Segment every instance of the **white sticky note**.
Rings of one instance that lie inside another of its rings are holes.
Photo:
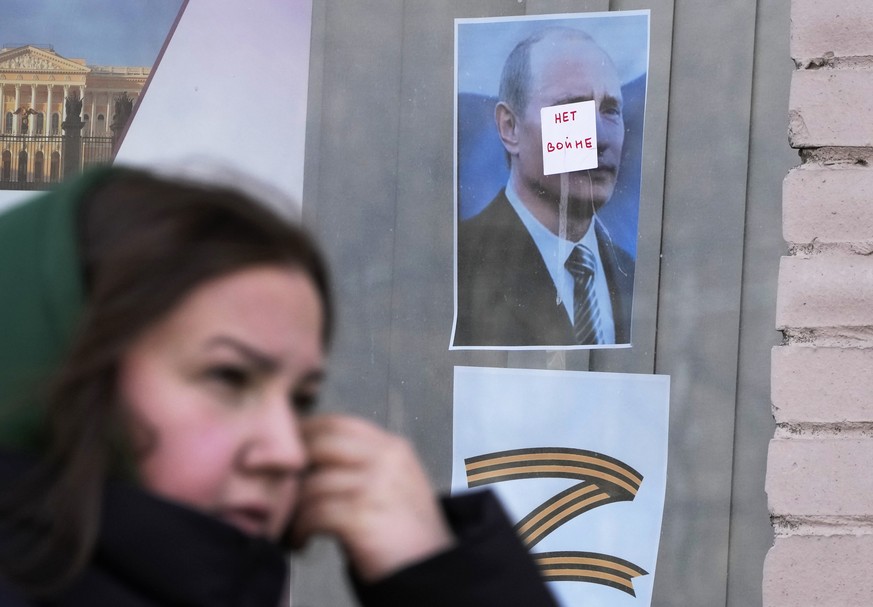
[[[567,172],[597,168],[597,155],[595,102],[592,100],[541,108],[541,115],[544,175],[549,175]]]

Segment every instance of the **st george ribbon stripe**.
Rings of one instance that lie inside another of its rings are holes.
[[[596,482],[597,479],[612,486],[607,490],[626,492],[632,496],[636,494],[643,479],[641,474],[620,460],[592,451],[567,448],[531,448],[497,452],[485,455],[467,458],[465,463],[468,485],[474,487],[491,483],[524,478],[550,477],[571,478]]]
[[[617,495],[611,495],[601,489],[598,485],[590,483],[580,483],[558,494],[535,509],[515,525],[515,529],[521,539],[529,548],[533,546],[563,524],[582,514],[600,506],[621,501],[628,501],[633,498]]]
[[[503,470],[495,470],[487,471],[476,474],[468,474],[468,486],[472,488],[491,483],[512,480],[534,478],[558,478],[581,479],[591,482],[601,482],[606,490],[624,494],[630,499],[637,493],[638,487],[611,473],[593,468],[585,468],[577,466],[557,465],[534,465],[517,466]]]
[[[530,548],[546,537],[557,528],[576,517],[602,505],[634,499],[644,478],[640,473],[620,460],[592,451],[567,448],[528,448],[491,453],[465,459],[465,468],[469,487],[517,479],[544,478],[568,478],[582,481],[559,493],[541,504],[515,525],[515,529],[522,541]],[[597,553],[577,552],[549,552],[534,555],[546,581],[573,581],[603,584],[636,597],[631,578],[648,574],[645,570],[623,559]]]
[[[639,576],[648,575],[647,571],[630,562],[620,558],[599,553],[567,551],[568,552],[545,552],[532,555],[540,568],[541,573],[547,581],[578,581],[594,583],[605,585],[615,588],[635,597],[635,592],[633,588],[632,579]]]
[[[536,527],[541,525],[543,520],[550,518],[555,509],[562,509],[567,507],[571,502],[575,503],[602,500],[608,497],[596,484],[578,484],[550,499],[519,522],[516,526],[516,530],[521,534],[526,534]]]
[[[569,478],[584,481],[558,494],[535,509],[516,525],[516,529],[522,539],[530,548],[564,523],[594,508],[610,503],[633,500],[642,482],[642,475],[619,460],[593,451],[567,448],[530,448],[497,452],[465,459],[468,487],[473,487],[510,480],[533,478]]]

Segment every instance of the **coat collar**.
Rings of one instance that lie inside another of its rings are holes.
[[[206,515],[153,495],[128,481],[109,481],[106,487],[101,515],[101,527],[94,554],[84,573],[63,592],[57,604],[67,606],[112,604],[116,607],[128,605],[184,605],[188,607],[275,606],[279,604],[286,581],[288,567],[281,549],[272,542],[248,536],[235,528]],[[0,453],[0,485],[8,486],[25,473],[32,463],[25,455]]]
[[[200,605],[214,607],[237,605],[278,605],[287,572],[287,565],[279,548],[266,540],[250,537],[222,522],[184,507],[155,497],[130,484],[112,483],[107,489],[100,537],[94,564],[133,587],[146,589],[158,604]]]

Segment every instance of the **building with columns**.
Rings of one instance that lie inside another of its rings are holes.
[[[82,100],[82,118],[85,124],[80,133],[83,138],[107,138],[101,146],[110,150],[116,99],[125,94],[136,102],[150,72],[150,67],[89,66],[84,59],[72,59],[61,56],[50,46],[27,44],[0,48],[0,155],[0,182],[33,182],[56,181],[62,173],[63,152],[60,138],[51,139],[64,134],[62,125],[66,117],[65,99],[73,94]],[[85,163],[96,156],[86,148],[80,156]]]

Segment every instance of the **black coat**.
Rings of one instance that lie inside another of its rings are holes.
[[[542,346],[575,344],[573,329],[563,304],[557,303],[555,286],[535,242],[502,191],[479,215],[458,224],[457,278],[457,320],[453,346]],[[628,253],[614,244],[599,223],[595,222],[601,257],[612,303],[616,344],[630,343],[631,315],[635,261]]]
[[[161,607],[181,605],[188,607],[278,607],[286,580],[287,567],[282,550],[268,541],[252,538],[218,520],[154,496],[128,483],[112,482],[107,488],[102,516],[102,524],[95,553],[84,573],[56,599],[44,602],[30,601],[0,579],[0,607]],[[362,607],[551,607],[555,605],[528,555],[513,532],[499,504],[490,493],[480,493],[444,500],[445,511],[459,540],[455,548],[407,568],[373,585],[353,581]],[[26,468],[21,457],[4,455],[0,457],[0,486],[9,487]]]

